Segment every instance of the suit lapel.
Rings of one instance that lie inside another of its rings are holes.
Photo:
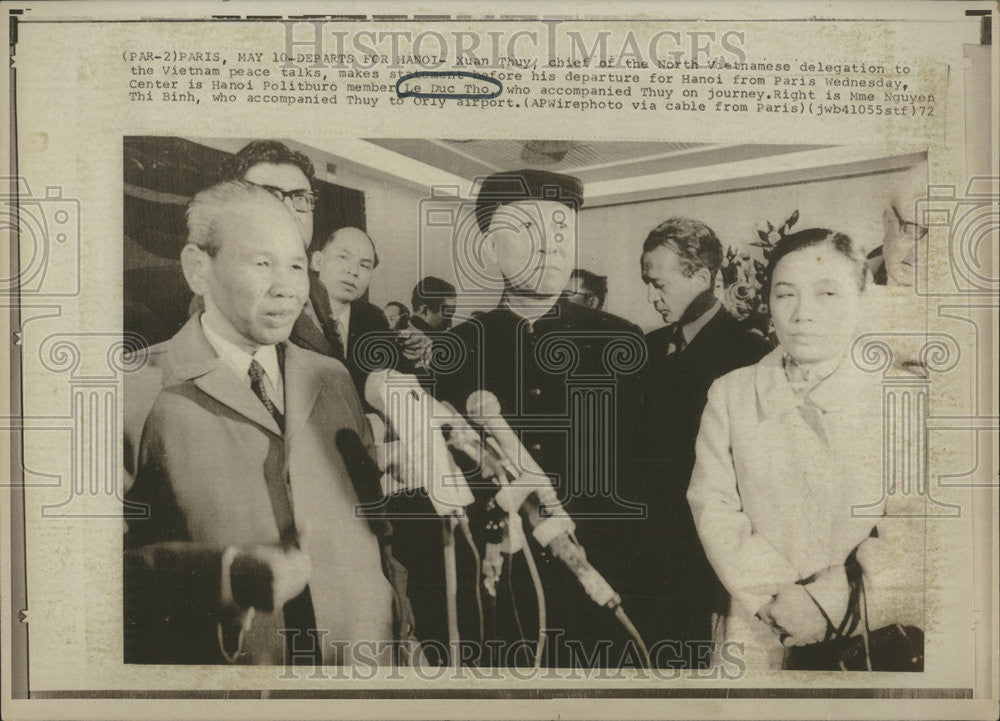
[[[796,410],[799,402],[786,378],[782,361],[782,352],[780,346],[770,353],[755,366],[755,385],[758,415],[764,421],[775,419],[776,420],[793,418],[797,421],[802,421]]]
[[[276,422],[250,388],[249,380],[240,379],[217,355],[201,329],[200,314],[195,314],[182,328],[171,342],[171,375],[163,381],[165,386],[190,381],[206,394],[250,420],[277,435],[282,434]]]
[[[299,316],[294,324],[290,339],[293,343],[301,347],[329,356],[333,356],[333,349],[319,325],[318,319],[309,311],[307,306]]]
[[[231,369],[220,362],[216,369],[194,380],[195,385],[204,392],[247,418],[277,435],[281,436],[281,431],[275,420],[253,392],[249,384],[249,379],[245,384]]]
[[[308,352],[287,343],[286,348],[284,378],[285,398],[286,442],[290,443],[297,433],[308,420],[324,383],[322,379],[315,371],[315,366],[310,361]]]
[[[689,354],[688,355],[700,354],[702,348],[706,348],[717,351],[717,345],[713,342],[716,335],[725,330],[731,333],[736,331],[733,329],[725,329],[726,321],[728,317],[725,309],[721,306],[715,314],[701,329],[690,342],[685,347],[679,355]]]

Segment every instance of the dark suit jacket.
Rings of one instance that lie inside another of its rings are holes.
[[[710,639],[707,625],[720,589],[698,541],[686,495],[694,462],[695,443],[709,388],[716,379],[737,368],[757,363],[770,349],[769,342],[744,328],[722,307],[681,352],[667,355],[673,326],[655,330],[646,336],[649,358],[641,378],[643,424],[636,427],[628,496],[647,505],[649,515],[644,522],[631,525],[625,537],[628,558],[632,559],[628,601],[647,644],[661,638],[681,638]]]
[[[351,304],[345,363],[362,398],[364,398],[364,384],[372,370],[397,367],[399,360],[399,346],[394,342],[395,334],[390,332],[388,322],[382,310],[368,301],[358,300]]]
[[[283,434],[250,387],[219,359],[203,334],[198,313],[170,340],[149,349],[149,363],[126,381],[125,463],[128,476],[127,501],[146,506],[147,518],[130,517],[125,538],[125,658],[127,662],[170,663],[222,663],[217,631],[232,632],[238,610],[220,604],[220,563],[225,548],[278,543],[287,530],[278,528],[271,495],[288,483],[296,528],[311,526],[308,553],[312,559],[311,592],[317,626],[328,633],[327,640],[393,640],[392,616],[396,615],[398,633],[412,622],[405,596],[405,571],[389,558],[375,527],[355,513],[359,494],[333,439],[339,430],[355,434],[362,448],[372,449],[371,430],[345,368],[336,361],[286,343],[284,353],[285,429]],[[270,664],[283,662],[282,610],[256,613],[240,662]],[[327,664],[344,661],[328,644],[325,657]]]
[[[311,308],[307,305],[293,326],[290,341],[298,346],[341,360],[348,369],[357,391],[364,404],[364,388],[368,375],[374,370],[382,368],[398,368],[401,353],[382,310],[376,306],[364,300],[357,300],[351,304],[348,335],[346,339],[338,338],[337,347],[324,333],[322,319],[329,314],[329,303],[324,287],[315,277],[311,276]]]

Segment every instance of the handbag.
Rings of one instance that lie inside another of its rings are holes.
[[[813,599],[828,624],[824,641],[787,649],[783,668],[787,670],[921,672],[924,665],[924,635],[922,629],[911,625],[891,624],[872,631],[869,626],[867,604],[862,571],[856,556],[857,546],[845,560],[845,569],[850,589],[847,613],[840,625],[835,627],[827,612]],[[860,627],[860,635],[852,635]]]

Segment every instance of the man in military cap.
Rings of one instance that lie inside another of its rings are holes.
[[[616,316],[569,302],[561,296],[577,260],[577,212],[583,201],[582,183],[576,178],[537,169],[494,174],[482,181],[475,209],[484,254],[498,269],[505,288],[497,308],[451,329],[464,351],[456,368],[435,371],[436,394],[462,410],[473,390],[488,390],[498,398],[503,416],[550,479],[564,508],[577,524],[577,536],[594,567],[614,584],[615,571],[623,561],[614,554],[614,528],[640,511],[618,500],[616,463],[629,382],[646,355],[640,329]],[[577,579],[531,539],[531,550],[539,565],[546,601],[549,665],[580,665],[582,650],[594,665],[617,665],[611,645],[619,649],[625,635],[609,610],[598,607],[583,593]],[[538,638],[537,603],[522,552],[513,554],[504,570],[513,581],[508,599],[500,591],[495,618],[487,619],[496,637],[509,641]],[[496,665],[518,664],[525,660],[508,656],[484,661]]]

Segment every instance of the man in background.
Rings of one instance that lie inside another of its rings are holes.
[[[571,302],[597,310],[603,310],[608,292],[607,277],[599,275],[585,269],[577,268],[571,272],[569,283],[564,291],[564,297]]]
[[[456,305],[456,290],[454,285],[444,280],[434,276],[427,276],[419,281],[413,289],[411,299],[412,314],[410,318],[411,326],[423,332],[440,331],[448,330],[451,326]]]
[[[372,434],[348,374],[340,363],[286,343],[309,292],[308,266],[300,218],[268,190],[246,181],[228,181],[196,194],[188,209],[188,241],[180,255],[185,278],[204,304],[172,339],[149,349],[149,363],[127,379],[125,432],[126,500],[146,507],[146,516],[129,518],[125,537],[124,590],[125,661],[136,663],[347,664],[364,661],[354,654],[360,642],[385,645],[413,626],[405,591],[405,573],[390,555],[386,532],[354,512],[366,492],[349,449],[371,458]],[[352,442],[342,456],[340,437]],[[375,651],[379,663],[388,661],[386,654]]]
[[[348,227],[336,230],[314,247],[310,260],[310,266],[326,293],[313,295],[312,309],[335,356],[344,361],[360,394],[364,399],[364,384],[370,372],[376,369],[372,361],[381,356],[374,347],[366,347],[366,343],[386,342],[389,329],[388,322],[380,308],[362,299],[369,287],[373,271],[380,263],[373,241],[363,230]]]
[[[399,331],[407,327],[410,319],[410,312],[406,305],[398,301],[390,301],[384,308],[384,312],[389,323],[390,330]]]
[[[919,259],[927,257],[926,245],[929,227],[920,223],[917,217],[918,201],[926,196],[926,188],[913,181],[894,187],[889,205],[883,212],[884,243],[868,255],[869,267],[876,285],[903,287],[912,287],[915,283]]]
[[[234,155],[220,170],[220,180],[245,180],[263,188],[287,205],[298,224],[302,240],[307,248],[311,243],[313,234],[313,214],[315,206],[315,171],[312,161],[303,153],[291,150],[281,142],[273,140],[260,140],[250,142]]]
[[[769,344],[760,336],[741,328],[714,295],[715,281],[723,260],[723,249],[714,232],[701,221],[674,216],[651,230],[642,247],[641,270],[649,300],[667,325],[645,336],[650,358],[642,376],[643,423],[636,426],[635,473],[629,477],[639,484],[632,493],[648,506],[648,518],[630,528],[625,554],[636,559],[635,572],[626,601],[647,646],[663,640],[682,641],[678,659],[662,655],[659,662],[668,665],[704,667],[710,659],[711,617],[721,601],[722,590],[702,550],[685,497],[694,462],[694,446],[709,387],[715,379],[736,368],[755,363],[769,351]]]
[[[411,299],[412,313],[409,318],[409,325],[400,331],[400,340],[403,352],[403,362],[399,370],[421,376],[427,376],[430,364],[430,356],[435,335],[442,333],[451,328],[456,305],[457,293],[454,285],[440,278],[433,276],[426,276],[414,286]]]

